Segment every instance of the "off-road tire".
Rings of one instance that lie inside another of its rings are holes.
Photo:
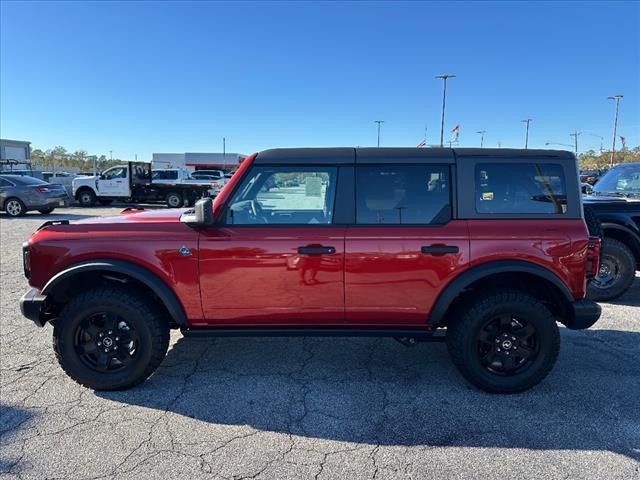
[[[584,206],[584,217],[588,230],[590,236],[595,236],[603,240],[604,236],[603,228],[599,219],[593,210],[593,209],[588,206]]]
[[[598,275],[590,281],[587,287],[587,297],[595,301],[607,301],[615,299],[621,296],[630,288],[633,283],[635,275],[635,266],[636,262],[633,254],[629,247],[618,240],[611,238],[605,238],[603,242],[600,257],[600,269],[604,268],[615,269],[614,279],[611,283],[605,284],[599,281],[601,277],[600,270]]]
[[[166,203],[169,208],[179,208],[183,206],[183,197],[179,192],[175,192],[174,191],[167,193],[167,194],[165,198]]]
[[[54,208],[46,208],[44,209],[38,209],[38,212],[45,215],[52,213],[54,210]]]
[[[161,309],[155,306],[153,300],[143,293],[134,291],[117,286],[104,286],[83,292],[73,298],[64,308],[54,324],[53,339],[53,348],[58,361],[62,368],[73,380],[82,385],[95,390],[123,390],[141,383],[153,373],[165,357],[169,342],[169,328],[166,316]],[[100,372],[84,363],[76,349],[74,341],[81,323],[89,316],[102,311],[114,313],[134,326],[138,340],[138,349],[132,363],[120,370]]]
[[[458,307],[449,321],[446,339],[447,346],[453,362],[460,372],[470,383],[487,392],[508,394],[520,392],[530,389],[544,379],[552,369],[558,357],[560,342],[559,330],[554,317],[547,307],[530,294],[516,290],[491,290],[478,293],[469,298]],[[536,331],[536,338],[539,343],[537,355],[525,371],[515,373],[511,376],[502,376],[489,370],[481,364],[478,351],[477,335],[485,324],[500,313],[506,313],[532,324]]]
[[[84,188],[78,192],[77,197],[78,203],[79,201],[80,206],[85,207],[91,207],[95,206],[96,200],[96,195],[92,190],[88,188]]]

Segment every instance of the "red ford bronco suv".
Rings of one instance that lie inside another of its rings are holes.
[[[24,270],[32,288],[21,300],[22,313],[38,325],[53,324],[54,350],[63,369],[78,383],[99,390],[125,389],[144,381],[160,364],[168,348],[170,328],[179,328],[184,336],[318,335],[323,336],[389,336],[406,344],[444,339],[455,364],[468,381],[486,391],[504,393],[523,391],[540,382],[552,369],[559,351],[559,322],[571,329],[589,328],[600,316],[600,306],[585,298],[586,281],[597,273],[600,241],[589,237],[584,220],[575,156],[567,152],[526,150],[379,148],[329,148],[325,149],[274,149],[255,154],[246,160],[215,201],[202,198],[192,210],[156,210],[128,209],[113,217],[45,223],[23,246]]]

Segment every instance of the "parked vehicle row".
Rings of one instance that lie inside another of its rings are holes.
[[[572,329],[587,329],[600,318],[600,306],[585,297],[587,281],[598,273],[600,238],[590,237],[584,220],[574,156],[567,152],[529,150],[336,148],[332,149],[282,149],[263,151],[248,158],[216,199],[201,198],[191,210],[125,211],[114,217],[45,223],[23,246],[24,271],[31,288],[21,299],[22,314],[39,326],[52,322],[55,353],[63,369],[76,381],[91,388],[106,390],[129,388],[151,375],[167,353],[170,328],[180,328],[184,336],[301,335],[392,336],[408,346],[418,341],[445,341],[455,365],[470,383],[489,392],[510,393],[532,388],[550,372],[558,357],[560,342],[558,322]]]

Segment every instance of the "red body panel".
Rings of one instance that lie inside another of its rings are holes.
[[[343,274],[344,252],[344,227],[269,227],[265,226],[249,227],[203,229],[200,239],[200,274],[205,325],[321,325],[338,325],[344,323],[344,289]],[[302,246],[330,246],[335,248],[335,253],[316,256],[298,254],[297,249]]]
[[[469,265],[469,238],[466,221],[453,221],[444,226],[416,227],[401,226],[371,227],[351,227],[347,229],[345,247],[346,254],[345,285],[346,319],[348,323],[361,325],[396,326],[406,325],[423,326],[434,302],[445,286]],[[458,246],[458,253],[431,255],[421,253],[422,246]]]
[[[82,261],[97,259],[114,259],[128,261],[148,269],[162,280],[176,293],[189,319],[201,319],[202,315],[198,277],[197,232],[178,220],[182,210],[164,210],[159,211],[123,214],[115,217],[94,218],[68,225],[52,225],[35,233],[29,240],[32,272],[29,282],[31,286],[41,290],[50,278],[59,272]],[[180,256],[179,250],[183,245],[190,249],[192,256]]]
[[[471,266],[498,260],[523,260],[539,265],[556,274],[567,286],[575,299],[584,298],[586,283],[585,271],[588,242],[588,233],[584,221],[580,219],[564,220],[468,220],[471,243]]]

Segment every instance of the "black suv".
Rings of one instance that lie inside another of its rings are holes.
[[[591,210],[600,223],[588,222],[591,234],[603,237],[603,245],[599,273],[589,284],[588,295],[592,300],[603,301],[615,299],[627,291],[633,283],[636,270],[640,270],[640,163],[628,163],[618,165],[610,170],[595,184],[592,194],[584,197],[585,215],[588,221]]]

